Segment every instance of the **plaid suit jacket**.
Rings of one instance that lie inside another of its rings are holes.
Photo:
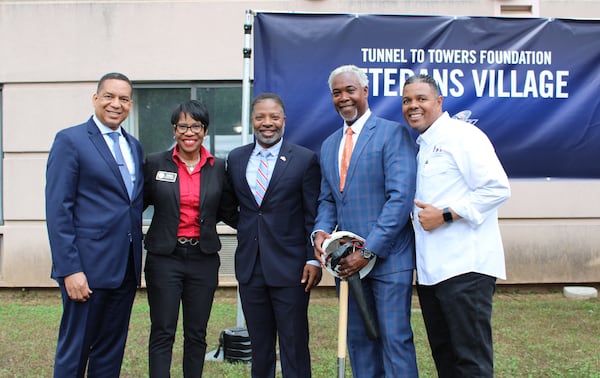
[[[338,154],[343,135],[342,129],[337,130],[324,141],[321,147],[320,161],[322,177],[317,218],[314,229],[329,232],[336,230],[350,231],[366,239],[366,247],[374,251],[378,257],[377,263],[371,272],[371,276],[415,268],[414,235],[409,217],[412,209],[416,183],[416,162],[415,143],[408,130],[400,124],[371,115],[365,124],[357,140],[350,162],[344,192],[339,192],[339,163]]]

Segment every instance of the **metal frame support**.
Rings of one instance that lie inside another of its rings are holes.
[[[249,143],[248,139],[250,128],[250,104],[251,100],[250,95],[250,91],[251,87],[250,82],[250,70],[252,50],[251,43],[252,22],[254,14],[253,10],[246,10],[246,18],[244,26],[244,30],[245,40],[243,50],[243,60],[244,64],[243,69],[242,98],[242,117],[241,121],[242,127],[242,145],[245,145]]]
[[[252,10],[246,10],[246,18],[244,26],[244,30],[245,40],[243,50],[243,73],[242,96],[242,115],[241,122],[242,128],[241,141],[241,145],[245,145],[249,143],[248,139],[250,128],[250,105],[251,101],[250,94],[251,90],[250,79],[250,70],[252,50],[251,45],[251,40],[252,22],[254,14]],[[237,327],[245,327],[245,319],[242,308],[238,287],[237,300]]]

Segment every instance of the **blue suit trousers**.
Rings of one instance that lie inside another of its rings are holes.
[[[372,309],[376,317],[379,329],[379,340],[369,340],[355,302],[350,293],[348,305],[348,349],[353,377],[358,378],[395,378],[414,377],[418,376],[412,330],[410,320],[411,312],[413,270],[407,270],[373,277],[367,276],[361,280],[368,306]]]
[[[93,377],[106,378],[119,377],[125,348],[131,311],[135,296],[137,283],[132,260],[130,257],[127,272],[121,286],[115,289],[103,289],[91,288],[93,292],[87,302],[74,302],[68,296],[64,284],[60,284],[63,306],[63,313],[59,330],[54,370],[54,378],[78,378],[86,376]]]

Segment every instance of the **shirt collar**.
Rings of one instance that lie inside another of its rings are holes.
[[[279,156],[279,153],[282,145],[283,139],[282,137],[276,144],[268,148],[266,148],[266,150],[270,152],[272,156]],[[258,142],[255,142],[255,146],[253,150],[252,155],[258,155],[261,151],[265,150],[265,148],[261,146]]]
[[[418,136],[416,141],[419,145],[423,143],[430,143],[438,136],[441,131],[442,127],[441,125],[446,122],[449,118],[449,114],[445,111],[439,118],[434,121],[426,131]]]
[[[96,125],[100,131],[103,135],[109,134],[113,132],[117,132],[121,135],[123,135],[123,133],[120,126],[119,129],[115,130],[112,129],[102,123],[95,114],[92,117]]]
[[[356,120],[351,126],[348,126],[345,121],[344,124],[343,131],[344,135],[348,127],[352,127],[354,134],[359,135],[361,131],[366,122],[371,115],[371,112],[369,108],[368,108],[363,115]]]

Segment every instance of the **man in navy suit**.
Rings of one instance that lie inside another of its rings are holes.
[[[46,177],[46,218],[53,263],[51,276],[58,281],[62,296],[63,312],[58,337],[54,370],[54,377],[83,377],[87,371],[89,377],[119,377],[132,305],[141,276],[143,183],[142,162],[143,154],[140,142],[124,131],[120,124],[128,117],[132,104],[132,87],[128,77],[119,73],[110,73],[102,76],[92,97],[95,113],[86,123],[65,129],[57,133],[48,158]]]
[[[352,294],[349,298],[348,329],[348,348],[353,376],[359,378],[398,377],[416,377],[418,373],[410,319],[413,273],[415,265],[414,237],[409,217],[412,208],[415,189],[416,166],[414,144],[407,129],[398,124],[372,115],[368,105],[368,78],[360,68],[348,65],[336,68],[330,75],[329,83],[335,108],[344,121],[343,127],[324,140],[321,149],[321,164],[322,180],[317,217],[313,233],[315,256],[321,259],[323,242],[334,229],[349,231],[366,239],[365,247],[340,260],[341,278],[345,278],[360,271],[374,255],[378,258],[373,268],[361,281],[368,305],[376,319],[379,330],[379,339],[369,340]],[[344,148],[348,143],[351,153],[344,181],[340,176]]]
[[[228,157],[228,173],[239,203],[238,244],[235,255],[235,271],[242,305],[252,346],[252,377],[266,378],[275,376],[276,356],[275,344],[278,336],[283,378],[305,378],[311,376],[310,356],[308,346],[309,333],[307,313],[310,289],[320,282],[322,271],[318,263],[314,260],[310,237],[316,213],[320,179],[318,159],[315,153],[303,147],[285,142],[282,138],[285,126],[285,111],[283,102],[279,96],[267,93],[257,96],[252,105],[252,120],[256,142],[233,150]]]

